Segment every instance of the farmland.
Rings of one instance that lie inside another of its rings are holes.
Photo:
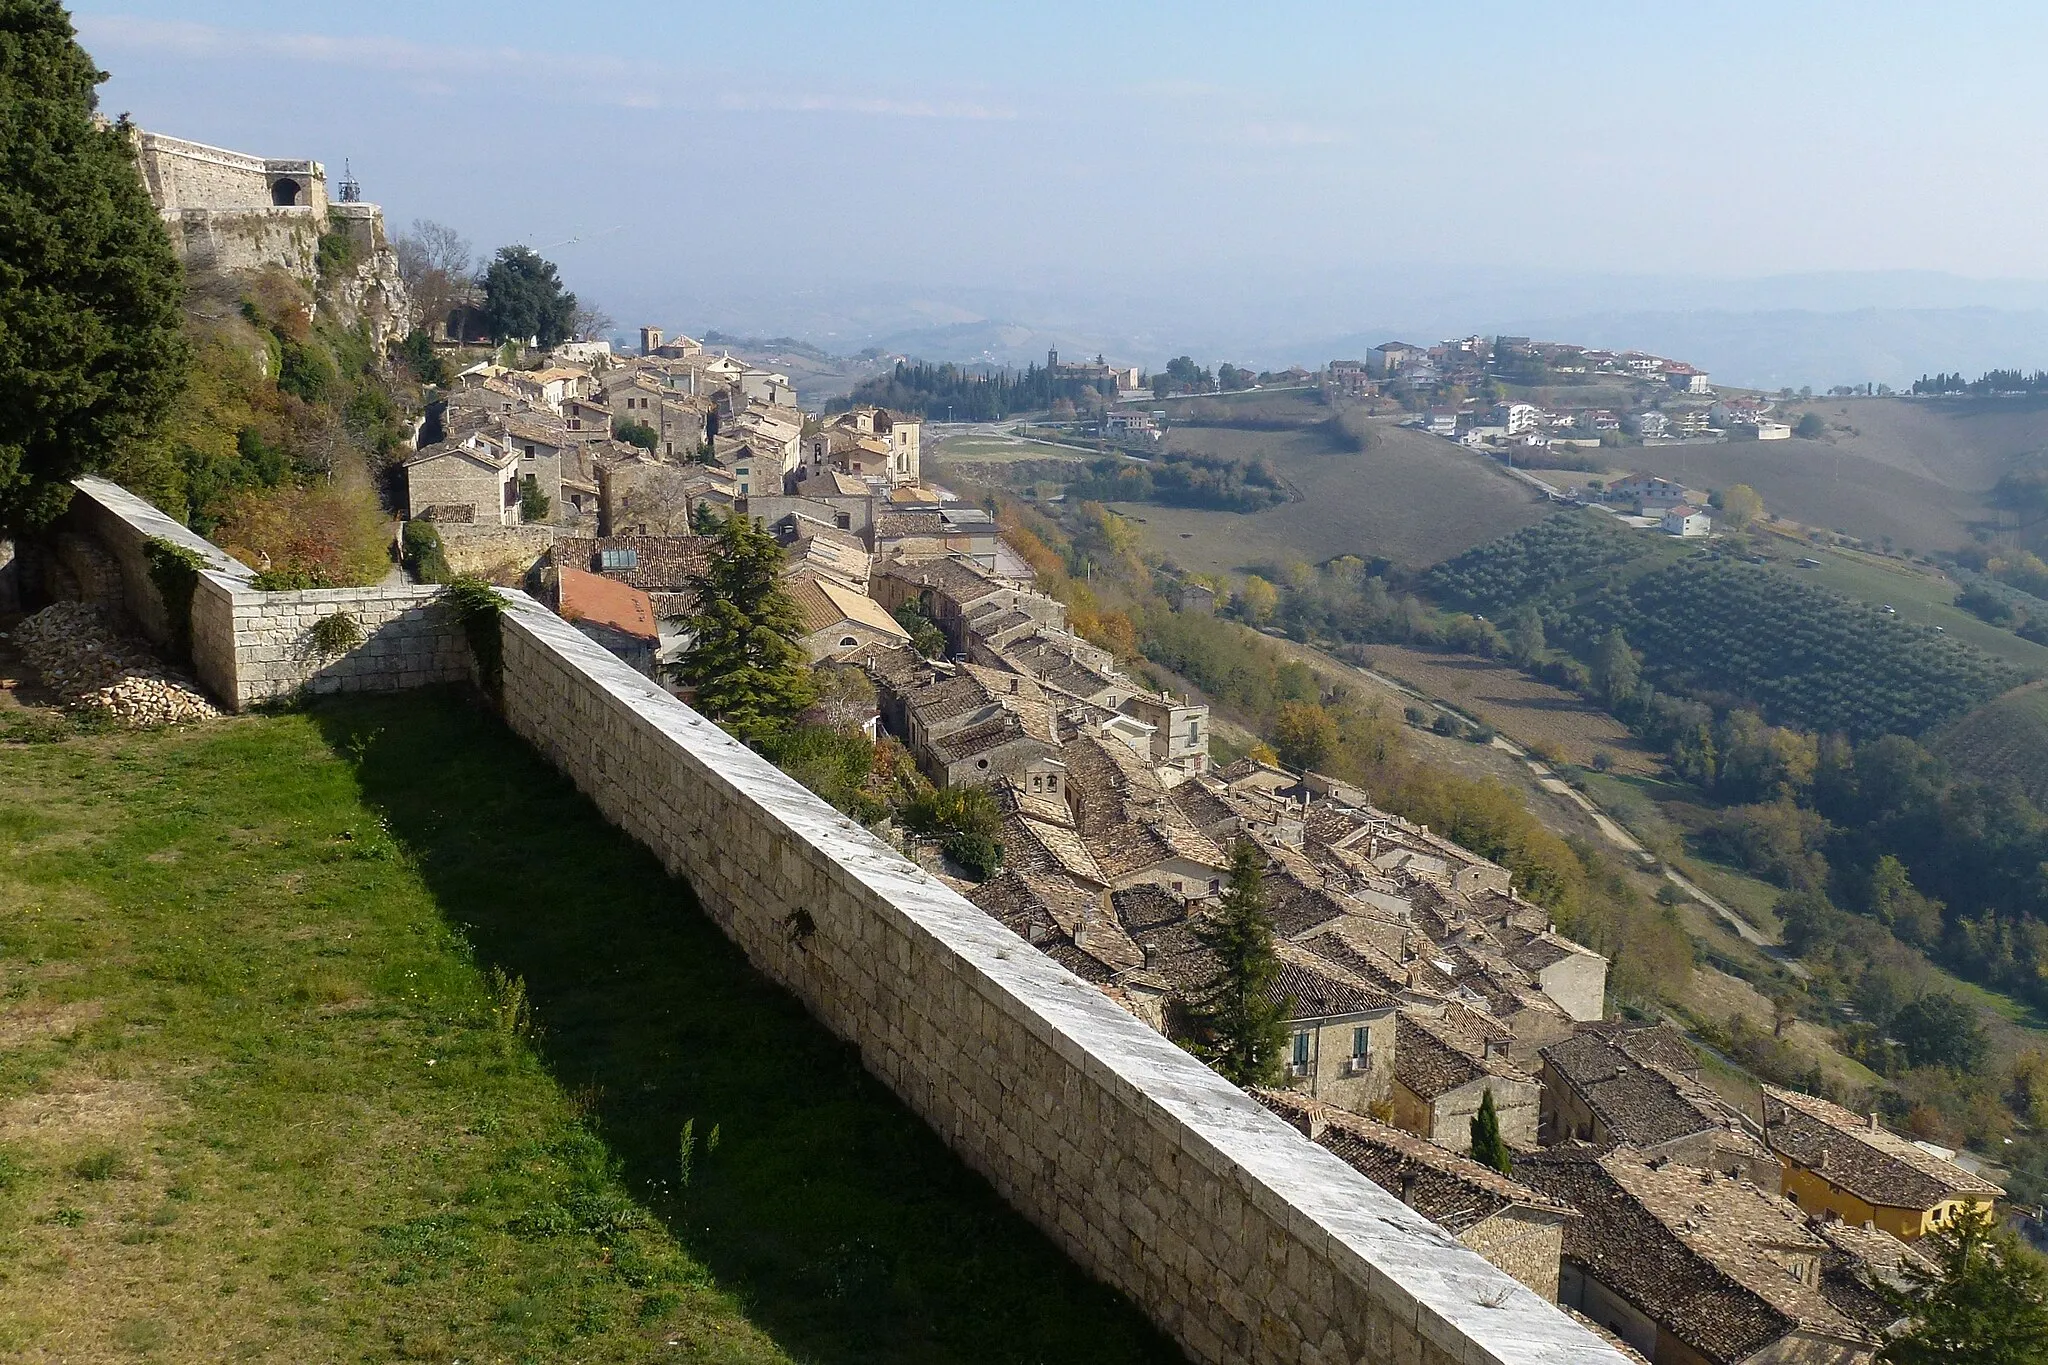
[[[1560,761],[1579,766],[1591,765],[1596,753],[1607,752],[1617,772],[1652,773],[1660,763],[1617,719],[1571,693],[1532,678],[1511,664],[1466,656],[1376,644],[1368,650],[1372,668],[1446,701],[1525,746],[1554,754]]]
[[[2005,694],[1956,721],[1938,736],[1933,746],[1938,754],[1963,773],[1990,782],[2015,781],[2037,805],[2048,807],[2048,684],[2037,683]]]
[[[1672,557],[1669,540],[1635,536],[1594,513],[1568,513],[1479,548],[1433,570],[1425,582],[1432,592],[1454,604],[1502,617],[1525,604],[1538,604],[1555,640],[1585,650],[1616,628],[1641,652],[1649,675],[1666,691],[1749,702],[1775,723],[1865,737],[1879,733],[1918,734],[1961,714],[2020,681],[2023,674],[2008,661],[1782,572],[1705,549]]]
[[[2017,460],[2048,448],[2048,401],[2037,399],[1982,399],[1830,399],[1788,404],[1788,421],[1809,410],[1825,419],[1829,429],[1822,440],[1669,445],[1627,452],[1640,468],[1709,489],[1745,482],[1759,491],[1772,511],[1811,525],[1837,529],[1858,538],[1922,551],[1952,549],[1968,540],[1972,525],[2002,521],[1984,495]]]
[[[1807,557],[1819,559],[1821,567],[1793,570],[1804,580],[1875,606],[1891,605],[1911,624],[1942,627],[1948,635],[2017,665],[2031,673],[2048,672],[2048,649],[1954,606],[1958,586],[1935,570],[1854,551],[1793,547],[1767,542],[1759,547],[1782,559]]]
[[[1248,461],[1262,458],[1297,496],[1292,502],[1254,515],[1126,504],[1116,508],[1142,525],[1152,546],[1190,570],[1228,575],[1257,564],[1322,561],[1337,556],[1383,557],[1405,567],[1420,568],[1541,519],[1547,507],[1484,461],[1442,439],[1377,421],[1365,452],[1345,451],[1321,428],[1273,431],[1211,426],[1175,426],[1165,439],[1168,449]]]

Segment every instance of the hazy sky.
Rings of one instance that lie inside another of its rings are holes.
[[[2042,174],[2048,7],[1726,4],[1018,5],[579,3],[92,3],[75,7],[83,41],[111,76],[102,103],[150,128],[272,156],[316,155],[337,179],[344,157],[395,226],[421,215],[453,223],[483,246],[521,239],[548,250],[575,284],[630,321],[637,296],[932,286],[1063,292],[1147,277],[1189,300],[1313,278],[1318,270],[1457,269],[1714,277],[1913,268],[1980,277],[2048,278],[2048,177]]]

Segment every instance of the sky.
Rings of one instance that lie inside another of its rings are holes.
[[[2009,281],[2048,281],[2048,176],[2042,173],[2048,7],[1788,4],[1112,5],[635,3],[177,3],[88,0],[73,7],[82,40],[110,76],[101,103],[151,129],[265,155],[346,161],[396,230],[419,217],[451,223],[484,249],[519,240],[539,248],[619,320],[855,336],[1003,319],[1163,348],[1191,335],[1258,346],[1392,326],[1583,314],[1757,306],[1746,282],[1792,276],[1825,307],[1890,306],[1901,289],[1935,306],[2010,306]]]

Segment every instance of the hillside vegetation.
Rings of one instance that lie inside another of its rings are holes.
[[[2005,694],[1956,721],[1937,737],[1932,748],[1958,771],[1990,784],[2010,783],[2022,790],[2035,805],[2048,810],[2048,684],[2037,683]]]
[[[1528,605],[1539,611],[1550,638],[1588,650],[1615,629],[1642,655],[1643,668],[1661,687],[1705,700],[1754,705],[1774,724],[1861,738],[1890,733],[1919,735],[2019,683],[2019,670],[1976,649],[1782,573],[1708,548],[1685,549],[1668,562],[1670,546],[1591,512],[1569,512],[1436,567],[1424,580],[1431,592],[1456,605],[1502,617]]]

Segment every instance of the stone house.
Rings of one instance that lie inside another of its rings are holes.
[[[558,570],[553,576],[555,611],[634,669],[651,677],[656,674],[659,633],[654,608],[647,594],[626,584],[574,568]]]
[[[1448,1004],[1431,1016],[1426,1006],[1402,1011],[1398,1018],[1393,1095],[1393,1123],[1452,1151],[1467,1152],[1470,1148],[1470,1125],[1488,1091],[1492,1092],[1503,1138],[1514,1148],[1527,1148],[1536,1145],[1541,1088],[1538,1082],[1510,1059],[1512,1032],[1459,1006]]]
[[[1150,748],[1153,764],[1170,783],[1191,776],[1198,776],[1208,771],[1209,706],[1183,700],[1177,701],[1168,694],[1133,691],[1118,704],[1118,709],[1153,726]]]
[[[926,669],[908,679],[881,678],[883,720],[897,731],[927,777],[939,786],[984,785],[1027,769],[1031,763],[1056,755],[1061,747],[1051,709],[1038,685],[1017,675],[964,665],[940,670]]]
[[[1763,1089],[1764,1141],[1780,1161],[1784,1195],[1813,1217],[1835,1217],[1857,1225],[1868,1223],[1907,1242],[1946,1228],[1963,1207],[1991,1209],[2004,1189],[1882,1126],[1875,1114],[1861,1115],[1826,1100],[1767,1085]]]
[[[518,481],[520,458],[513,448],[481,432],[472,432],[458,440],[442,442],[424,448],[405,461],[408,514],[410,518],[474,524],[517,525],[520,520]]]
[[[1573,1207],[1579,1215],[1565,1223],[1558,1299],[1622,1338],[1657,1365],[1868,1365],[1881,1339],[1870,1323],[1837,1304],[1825,1266],[1833,1249],[1790,1203],[1745,1181],[1668,1162],[1650,1163],[1623,1148],[1602,1154],[1589,1146],[1573,1144],[1515,1156],[1514,1178]]]
[[[907,603],[917,603],[947,637],[950,654],[969,655],[977,637],[970,614],[979,611],[984,619],[993,619],[990,614],[1013,610],[1051,627],[1065,629],[1065,607],[1051,597],[1001,579],[972,562],[953,557],[880,564],[874,580],[874,596],[892,613]],[[878,520],[888,522],[890,513]]]
[[[1542,1049],[1539,1077],[1542,1087],[1539,1138],[1547,1144],[1576,1140],[1602,1147],[1627,1145],[1648,1160],[1670,1160],[1695,1169],[1734,1175],[1774,1194],[1780,1189],[1779,1163],[1745,1121],[1699,1080],[1698,1061],[1682,1038],[1664,1026],[1624,1027],[1598,1026]]]
[[[1285,1055],[1284,1087],[1358,1114],[1390,1111],[1396,1045],[1396,1000],[1376,984],[1297,944],[1283,940],[1274,945],[1283,966],[1272,993],[1285,1005],[1291,1038]]]
[[[1557,1301],[1564,1228],[1576,1215],[1569,1205],[1497,1171],[1386,1124],[1286,1091],[1262,1090],[1255,1093],[1259,1101],[1302,1133],[1547,1300]]]
[[[911,635],[869,596],[831,577],[807,569],[784,576],[784,587],[798,608],[800,634],[797,642],[814,664],[866,646],[908,645]]]

